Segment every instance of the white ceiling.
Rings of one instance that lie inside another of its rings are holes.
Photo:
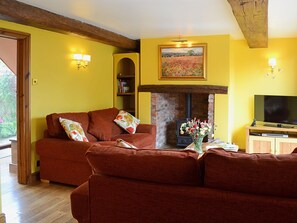
[[[216,35],[223,34],[229,34],[236,39],[243,39],[243,36],[234,16],[227,0],[17,0],[19,1],[28,4],[71,18],[123,35],[132,39],[151,38],[186,36]],[[269,0],[268,19],[268,34],[269,38],[297,37],[297,0]]]

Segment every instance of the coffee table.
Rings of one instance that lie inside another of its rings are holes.
[[[202,143],[202,148],[203,152],[207,151],[207,149],[216,148],[222,148],[227,151],[237,152],[238,150],[238,146],[234,144],[226,143],[214,143],[204,142],[206,143]],[[192,143],[189,145],[184,149],[186,149],[194,150],[194,143]]]
[[[194,144],[192,141],[192,143],[188,145],[185,149],[194,150]],[[204,153],[207,149],[206,148],[206,147],[209,143],[202,143],[202,149]]]

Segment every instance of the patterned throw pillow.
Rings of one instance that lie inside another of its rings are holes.
[[[116,146],[118,147],[127,148],[131,149],[132,148],[136,149],[137,147],[136,148],[133,144],[129,143],[122,139],[117,139],[116,142]]]
[[[81,127],[80,123],[67,119],[61,118],[60,116],[59,120],[67,135],[71,140],[78,141],[88,142],[88,141],[87,137],[86,137],[82,127]]]
[[[128,133],[133,134],[136,132],[136,129],[140,122],[140,120],[134,117],[134,116],[127,112],[122,110],[120,110],[118,114],[114,120],[114,122],[118,124],[121,127],[128,132]]]

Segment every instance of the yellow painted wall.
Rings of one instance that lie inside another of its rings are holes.
[[[161,45],[172,44],[172,38],[165,38],[143,39],[141,41],[141,76],[140,80],[142,85],[157,84],[162,84],[199,85],[217,85],[228,86],[230,83],[230,37],[227,35],[222,35],[218,36],[187,37],[188,41],[195,43],[207,43],[207,81],[191,80],[159,80],[158,69],[159,63],[158,52],[158,46]],[[215,116],[215,122],[216,126],[215,137],[218,137],[223,140],[230,141],[231,137],[228,130],[229,128],[229,94],[227,95],[216,95],[215,100],[216,111]],[[139,114],[140,119],[144,122],[150,123],[150,93],[140,93],[139,100],[140,109]]]
[[[216,125],[215,136],[225,141],[232,142],[244,149],[246,140],[245,131],[245,127],[251,123],[253,119],[253,95],[258,94],[285,95],[297,95],[297,38],[275,39],[269,39],[269,48],[259,49],[250,49],[245,40],[233,40],[226,36],[205,36],[201,37],[185,37],[190,41],[197,43],[208,43],[207,64],[207,81],[171,81],[158,79],[158,45],[171,44],[171,38],[151,39],[141,39],[141,84],[192,84],[221,85],[228,86],[228,95],[216,95],[215,100],[215,123]],[[140,93],[140,119],[148,123],[150,122],[150,93]],[[268,71],[268,58],[273,56],[277,58],[278,65],[282,68],[282,72],[274,79],[264,76]]]
[[[216,95],[215,102],[215,122],[216,126],[215,137],[238,144],[241,148],[245,148],[245,126],[251,124],[253,117],[253,94],[297,95],[296,85],[297,81],[297,38],[279,39],[269,40],[269,47],[264,49],[249,49],[245,40],[231,40],[228,35],[214,36],[188,37],[186,38],[194,43],[207,43],[207,81],[190,80],[180,81],[158,80],[158,45],[171,44],[171,38],[141,39],[141,84],[192,84],[219,85],[228,86],[229,95]],[[72,36],[65,35],[0,20],[0,26],[7,29],[31,33],[31,79],[36,78],[39,84],[31,87],[31,121],[32,161],[32,172],[36,170],[35,142],[42,137],[46,125],[44,117],[48,114],[53,112],[86,111],[113,106],[112,95],[112,65],[112,55],[120,50],[114,47]],[[139,93],[139,117],[143,123],[150,123],[150,93]],[[71,54],[78,52],[92,54],[92,61],[86,70],[77,70],[74,63],[71,59]],[[282,71],[275,79],[268,78],[264,75],[268,70],[267,61],[270,56],[275,56]]]
[[[113,59],[112,55],[118,51],[117,48],[107,45],[77,37],[57,33],[4,21],[0,21],[0,27],[13,30],[29,33],[31,34],[31,62],[30,66],[31,74],[31,79],[38,79],[38,84],[31,87],[30,99],[31,103],[31,131],[32,153],[32,172],[36,171],[36,162],[37,158],[35,150],[35,142],[39,139],[43,137],[43,133],[46,128],[45,115],[55,112],[65,112],[88,111],[102,108],[113,107]],[[71,59],[73,53],[84,53],[92,55],[91,61],[87,69],[77,70],[75,62]]]
[[[238,40],[232,42],[234,56],[233,60],[234,80],[234,126],[232,132],[232,141],[238,144],[241,148],[245,148],[245,126],[250,125],[253,119],[253,113],[254,105],[253,98],[255,94],[287,95],[293,95],[297,96],[297,45],[297,38],[288,38],[284,39],[269,39],[268,48],[260,49],[249,49],[245,41]],[[268,71],[268,58],[272,56],[277,57],[277,62],[282,71],[275,79],[264,76]]]

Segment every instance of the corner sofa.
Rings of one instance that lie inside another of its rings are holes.
[[[79,185],[86,181],[92,173],[92,170],[85,157],[85,154],[88,148],[93,145],[102,146],[111,145],[115,145],[117,139],[122,139],[132,144],[137,147],[148,149],[155,149],[156,133],[156,128],[154,125],[144,124],[139,124],[135,134],[130,134],[126,132],[116,124],[113,121],[118,114],[119,110],[115,108],[108,108],[99,110],[87,112],[63,113],[54,113],[46,116],[47,128],[45,132],[45,137],[36,142],[36,150],[40,160],[40,179],[47,181],[51,181],[73,185]],[[70,140],[66,134],[59,121],[59,117],[69,119],[80,123],[89,142],[80,142]]]
[[[91,222],[128,223],[178,223],[182,222],[191,223],[218,223],[222,222],[247,223],[279,223],[284,222],[288,223],[296,222],[297,216],[297,154],[280,155],[264,154],[249,154],[238,152],[227,152],[222,149],[209,149],[199,160],[197,153],[191,151],[126,149],[109,146],[104,147],[92,146],[86,154],[87,159],[94,171],[89,180],[74,190],[71,195],[71,205],[73,217],[81,223]]]

